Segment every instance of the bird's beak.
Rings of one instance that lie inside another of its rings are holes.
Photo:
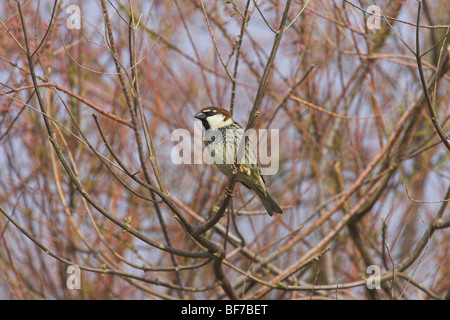
[[[201,111],[197,113],[193,116],[197,119],[202,120],[206,119],[206,115],[202,112]]]

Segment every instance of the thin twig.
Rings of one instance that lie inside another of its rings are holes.
[[[248,21],[248,12],[250,1],[251,0],[247,0],[247,3],[244,12],[244,16],[242,22],[241,28],[236,49],[236,55],[233,74],[232,81],[231,97],[230,106],[230,113],[233,115],[235,101],[236,87],[236,82],[238,70],[239,60],[241,52],[241,47],[243,40],[244,35]]]
[[[55,0],[54,3],[53,7],[49,24],[45,33],[41,41],[37,47],[31,55],[32,58],[39,50],[42,45],[45,41],[48,35],[52,25],[56,9],[56,7],[58,0]]]
[[[420,21],[420,17],[422,1],[420,0],[418,2],[417,24],[416,27],[416,52],[414,53],[416,57],[418,67],[419,75],[423,90],[427,107],[430,114],[431,120],[434,126],[436,131],[447,150],[450,151],[450,138],[443,130],[437,120],[437,116],[433,108],[430,96],[428,90],[422,67],[421,57],[420,52],[420,38],[419,40],[420,30],[419,25]],[[447,42],[445,40],[444,44]],[[448,53],[447,56],[448,59]]]
[[[259,112],[262,102],[270,72],[282,38],[284,29],[286,23],[291,2],[291,0],[287,0],[284,11],[272,48],[271,52],[268,59],[262,76],[259,85],[252,109],[249,116],[247,124],[246,129],[247,130],[251,128],[255,125],[256,118],[259,116]]]
[[[210,24],[209,20],[203,1],[201,0],[200,2],[209,31],[214,45],[216,51],[223,67],[228,77],[231,81],[234,81],[235,80],[228,69],[228,67],[224,61],[221,54],[220,53],[218,46],[215,39],[213,31]]]

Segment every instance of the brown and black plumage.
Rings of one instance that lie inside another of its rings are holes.
[[[193,116],[201,121],[205,130],[205,144],[219,170],[228,177],[232,176],[233,172],[237,172],[237,180],[256,193],[261,200],[268,214],[272,216],[274,212],[281,214],[283,211],[274,199],[272,198],[267,189],[258,164],[256,149],[251,141],[244,139],[245,143],[245,152],[239,152],[244,134],[243,128],[234,120],[229,112],[223,108],[211,106],[204,108]]]

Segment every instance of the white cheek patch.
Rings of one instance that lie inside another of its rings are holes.
[[[209,124],[212,129],[216,129],[227,126],[232,124],[233,122],[231,118],[226,120],[227,121],[224,120],[225,118],[223,114],[218,114],[211,116],[207,117],[207,120]]]

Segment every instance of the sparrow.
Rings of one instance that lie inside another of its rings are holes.
[[[258,164],[256,149],[251,139],[242,139],[244,136],[244,130],[237,122],[233,120],[232,115],[226,109],[214,106],[204,108],[193,116],[201,121],[205,130],[204,142],[217,168],[229,178],[235,173],[237,174],[236,179],[257,194],[268,213],[271,217],[274,212],[282,214],[282,210],[275,200],[272,198],[267,189]]]

